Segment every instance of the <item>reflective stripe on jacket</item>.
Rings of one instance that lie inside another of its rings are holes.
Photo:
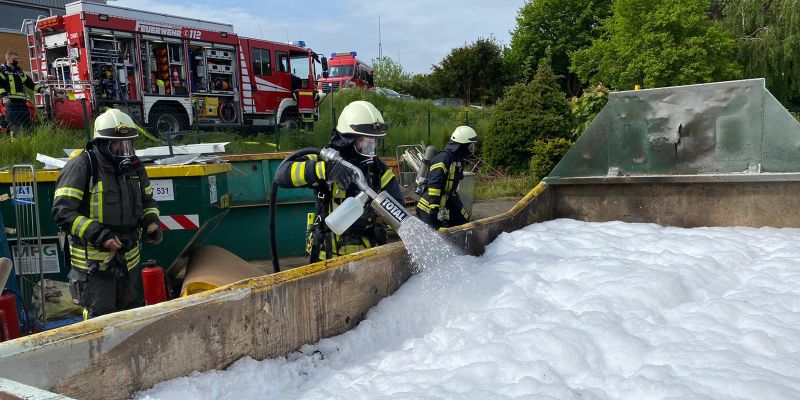
[[[319,160],[316,155],[307,155],[305,160],[289,163],[276,173],[277,182],[286,187],[307,187],[315,190],[317,207],[317,214],[329,214],[347,198],[356,196],[360,191],[355,183],[345,190],[334,183],[328,188],[326,181],[328,168],[326,162]],[[327,259],[353,253],[385,243],[386,225],[375,223],[376,214],[369,206],[362,215],[343,235],[336,235],[326,229],[324,237],[316,238],[317,231],[311,223],[307,238],[307,253],[313,254],[311,247],[316,239],[320,244],[319,259]],[[371,163],[358,164],[352,160],[349,161],[359,167],[366,177],[371,188],[377,192],[386,191],[401,202],[403,198],[397,179],[391,169],[376,156]],[[324,224],[324,220],[318,219],[315,224]],[[330,242],[330,250],[326,244]]]
[[[140,240],[141,230],[151,223],[159,223],[159,213],[145,169],[136,158],[133,163],[134,167],[127,173],[117,174],[111,165],[106,163],[102,158],[90,156],[89,152],[99,153],[91,149],[81,155],[70,160],[62,170],[57,181],[52,211],[53,217],[59,226],[70,235],[72,265],[78,268],[88,268],[88,263],[93,262],[107,261],[111,253],[100,244],[115,235],[133,249],[125,253],[129,269],[139,264]]]
[[[40,90],[40,85],[34,83],[32,79],[19,67],[15,67],[6,65],[2,65],[0,68],[0,97],[7,96],[11,98],[24,99],[29,99],[24,89],[27,88],[36,92]]]
[[[469,215],[463,205],[457,192],[458,186],[463,176],[463,168],[461,162],[456,162],[451,152],[447,151],[441,151],[431,160],[431,165],[421,197],[417,204],[417,214],[425,217],[426,222],[438,221],[447,226],[447,222],[451,213],[457,213],[469,220]],[[447,210],[443,214],[444,220],[440,221],[438,217],[440,210]]]

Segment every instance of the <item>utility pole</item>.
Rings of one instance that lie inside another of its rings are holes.
[[[381,18],[379,15],[378,20],[378,28],[379,40],[379,44],[378,59],[381,60],[382,58],[382,46],[381,27]]]

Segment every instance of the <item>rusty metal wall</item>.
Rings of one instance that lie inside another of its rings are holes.
[[[655,223],[663,226],[690,227],[714,226],[719,227],[800,227],[800,181],[772,182],[720,182],[674,183],[550,185],[555,202],[553,218],[568,218],[592,222],[617,221],[640,223]]]

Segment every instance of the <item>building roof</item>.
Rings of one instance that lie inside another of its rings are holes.
[[[42,6],[50,8],[65,9],[66,4],[74,2],[76,0],[12,0],[13,2],[18,3],[31,5],[36,6]],[[83,0],[90,2],[106,4],[106,0]]]

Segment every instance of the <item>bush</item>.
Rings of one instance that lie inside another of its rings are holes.
[[[491,120],[491,125],[482,148],[486,161],[496,168],[510,172],[525,172],[528,168],[535,139],[569,137],[574,125],[569,103],[557,82],[557,77],[546,62],[541,62],[534,80],[528,83],[519,83],[511,87],[494,108]]]
[[[564,138],[552,138],[550,139],[538,139],[534,141],[533,150],[534,154],[530,162],[530,173],[539,180],[547,176],[569,150],[572,146],[574,142]]]
[[[572,132],[571,138],[575,140],[583,133],[600,111],[604,108],[608,101],[609,90],[601,83],[596,86],[585,91],[581,97],[573,97],[571,104],[572,113],[576,120],[576,125]]]

